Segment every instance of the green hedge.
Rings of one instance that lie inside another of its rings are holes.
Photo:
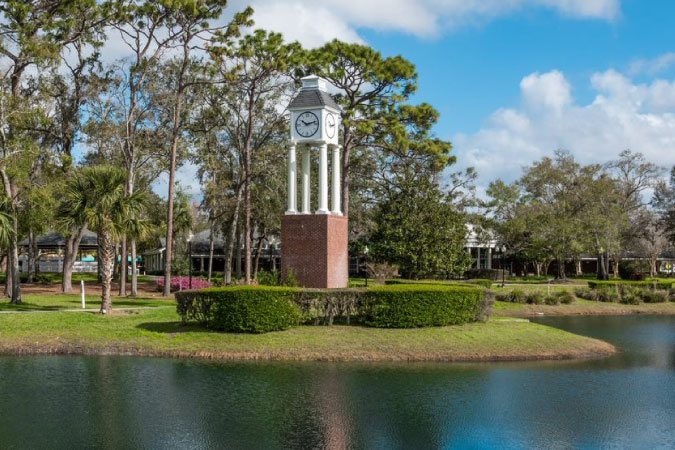
[[[484,304],[484,290],[474,287],[470,287],[443,285],[405,285],[396,285],[375,287],[366,291],[364,301],[365,323],[370,326],[386,328],[409,328],[452,325],[463,324],[480,319],[481,314],[490,306]]]
[[[659,280],[655,281],[651,280],[638,281],[620,280],[612,280],[604,281],[597,280],[593,281],[589,281],[588,286],[592,289],[614,287],[618,285],[642,287],[645,288],[654,287],[665,290],[672,288],[674,281],[672,280]]]
[[[448,286],[454,286],[475,287],[475,285],[481,283],[473,283],[479,280],[428,280],[426,279],[422,280],[418,280],[404,279],[398,278],[400,279],[391,279],[385,280],[385,285],[425,285]]]
[[[218,331],[259,333],[286,329],[301,322],[317,324],[332,324],[335,318],[343,318],[346,323],[353,319],[368,326],[394,328],[408,328],[462,324],[487,318],[495,296],[489,291],[472,285],[402,284],[374,287],[367,289],[345,289],[329,290],[260,286],[243,286],[176,292],[177,311],[184,322],[196,321]]]
[[[182,316],[184,322],[194,320],[206,324],[209,328],[220,331],[260,333],[287,329],[300,322],[301,316],[300,310],[293,300],[299,293],[299,289],[289,288],[250,286],[239,286],[226,288],[213,288],[196,291],[185,291],[176,293],[177,305],[177,313]]]

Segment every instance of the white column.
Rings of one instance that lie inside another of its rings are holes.
[[[340,169],[341,165],[340,152],[340,146],[334,146],[332,150],[333,151],[332,168],[332,214],[337,215],[342,215],[341,210],[341,193],[340,186],[341,188]]]
[[[289,147],[288,166],[288,208],[285,214],[293,214],[297,213],[297,172],[296,149],[295,143],[292,141]]]
[[[319,146],[319,201],[317,214],[329,214],[330,212],[328,208],[328,153],[327,144],[323,143]]]
[[[306,145],[303,149],[302,158],[302,214],[310,214],[310,162],[311,164],[310,155],[310,148]]]
[[[492,248],[490,247],[488,247],[487,262],[487,269],[492,269]]]

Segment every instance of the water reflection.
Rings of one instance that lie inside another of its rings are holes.
[[[623,349],[619,355],[602,360],[577,362],[485,364],[410,364],[254,363],[224,364],[161,359],[117,357],[0,357],[0,448],[39,448],[62,449],[83,448],[222,449],[342,449],[531,448],[675,448],[675,317],[584,317],[541,320],[562,328],[611,341]]]

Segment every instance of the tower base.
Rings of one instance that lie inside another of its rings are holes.
[[[348,220],[347,216],[308,214],[296,214],[292,215],[284,215],[282,220],[281,247],[281,254],[282,276],[286,277],[288,271],[292,270],[301,286],[312,288],[343,288],[348,287]]]

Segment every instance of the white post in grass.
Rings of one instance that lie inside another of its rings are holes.
[[[81,280],[81,297],[82,309],[84,309],[86,308],[85,301],[85,287],[84,280]]]

